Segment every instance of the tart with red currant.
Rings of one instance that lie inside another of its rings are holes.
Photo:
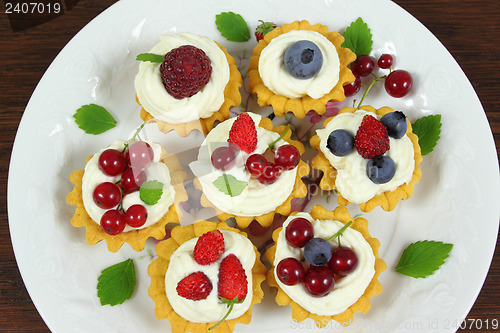
[[[319,152],[311,161],[311,167],[323,171],[323,176],[320,182],[320,187],[324,190],[336,190],[338,194],[338,204],[345,206],[351,203],[359,204],[362,211],[367,212],[378,206],[387,211],[393,210],[400,200],[408,199],[413,194],[414,186],[421,178],[420,164],[422,159],[418,138],[412,131],[411,124],[404,113],[388,107],[377,109],[370,106],[363,106],[359,109],[348,107],[341,109],[338,115],[325,120],[323,128],[316,131],[317,134],[310,139],[311,146]]]
[[[292,309],[292,316],[298,323],[310,317],[321,327],[325,326],[333,319],[345,326],[351,323],[355,312],[367,313],[371,307],[370,298],[382,292],[382,286],[378,280],[379,275],[386,269],[386,264],[378,255],[380,244],[378,240],[369,236],[367,220],[360,218],[352,218],[345,207],[339,206],[333,211],[329,211],[320,206],[313,206],[310,214],[301,212],[293,214],[286,219],[282,227],[273,232],[274,245],[266,252],[265,257],[272,265],[272,269],[268,271],[267,280],[271,286],[279,289],[275,299],[278,305],[290,305]]]
[[[171,238],[159,242],[156,247],[157,258],[147,267],[151,280],[149,294],[155,303],[155,314],[158,319],[169,319],[173,333],[188,332],[232,332],[236,324],[247,324],[251,321],[253,305],[261,302],[264,294],[260,284],[265,280],[267,270],[260,260],[260,253],[242,231],[230,227],[226,224],[204,221],[198,221],[193,224],[181,227],[177,226],[172,229]]]
[[[341,47],[344,39],[339,33],[329,31],[327,26],[319,24],[312,25],[307,21],[303,20],[283,25],[265,34],[253,51],[248,70],[249,82],[249,90],[257,96],[259,106],[272,106],[276,117],[284,116],[287,112],[291,112],[299,119],[304,118],[307,113],[312,110],[319,114],[323,114],[327,111],[325,106],[328,101],[343,101],[345,98],[343,86],[352,83],[355,79],[348,65],[356,59],[356,55],[349,49]]]
[[[109,251],[116,252],[126,242],[136,251],[143,250],[146,240],[150,237],[160,240],[166,236],[165,226],[169,223],[179,223],[180,213],[178,203],[188,199],[182,183],[187,177],[175,156],[166,154],[160,145],[151,141],[131,140],[115,140],[112,144],[89,157],[84,169],[75,171],[70,175],[70,181],[76,186],[67,197],[67,202],[77,208],[71,222],[74,227],[86,227],[86,240],[91,246],[105,239]]]
[[[216,121],[220,122],[229,118],[229,109],[240,104],[241,100],[239,89],[242,84],[242,79],[235,60],[220,44],[206,37],[189,33],[160,35],[160,42],[153,47],[149,52],[138,56],[141,61],[135,80],[136,100],[142,106],[141,117],[144,121],[151,121],[156,122],[160,130],[165,133],[176,130],[179,135],[185,137],[193,130],[198,130],[206,134],[211,130]]]
[[[254,220],[266,227],[271,225],[275,212],[286,216],[291,212],[291,199],[304,197],[308,191],[301,178],[309,174],[309,166],[300,159],[305,149],[301,143],[290,139],[291,130],[285,126],[273,127],[271,120],[252,113],[245,112],[218,125],[208,134],[199,151],[198,160],[189,164],[195,176],[195,186],[203,192],[201,204],[206,207],[215,207],[218,219],[222,221],[235,217],[238,227],[245,228]]]

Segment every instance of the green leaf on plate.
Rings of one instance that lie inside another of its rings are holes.
[[[164,60],[164,56],[151,53],[141,53],[143,54],[139,54],[136,58],[136,60],[145,62],[162,63]]]
[[[365,23],[360,16],[356,21],[352,22],[346,29],[343,35],[345,40],[342,46],[351,49],[356,55],[358,57],[361,55],[367,55],[371,52],[373,43],[372,36],[371,32],[366,23]]]
[[[104,108],[95,104],[88,104],[90,105],[85,105],[78,109],[73,116],[78,126],[87,133],[96,135],[104,132],[116,126],[116,121],[110,113]]]
[[[448,258],[450,252],[454,244],[448,244],[436,241],[420,241],[411,244],[404,250],[396,267],[395,270],[399,273],[416,278],[423,278],[433,274],[444,263],[446,258]]]
[[[233,175],[228,175],[224,173],[224,174],[216,179],[213,183],[216,188],[220,191],[224,193],[233,197],[237,196],[241,194],[248,184],[247,182],[238,180]]]
[[[136,280],[134,263],[132,259],[127,259],[127,260],[109,267],[103,270],[98,278],[97,290],[101,305],[103,306],[108,304],[112,306],[123,303],[123,302],[131,297],[135,288]]]
[[[246,22],[242,17],[242,16],[233,12],[223,12],[215,16],[217,21],[215,21],[217,28],[223,37],[224,37],[230,41],[239,42],[247,42],[250,38],[250,32],[248,26]]]
[[[163,192],[163,188],[164,184],[159,181],[155,180],[151,180],[153,181],[148,181],[142,184],[139,190],[139,195],[141,200],[145,203],[149,205],[153,205],[157,203],[161,197]]]
[[[421,154],[426,155],[433,151],[437,143],[440,138],[441,128],[441,115],[431,115],[423,117],[417,120],[412,125],[412,132],[418,136],[418,142],[421,149]]]

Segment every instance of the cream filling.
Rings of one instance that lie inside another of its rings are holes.
[[[182,99],[176,99],[167,92],[162,82],[159,68],[161,63],[141,62],[135,80],[135,90],[140,103],[148,113],[156,119],[175,124],[184,123],[209,117],[215,112],[219,110],[224,101],[224,89],[229,81],[230,73],[228,61],[224,53],[213,40],[206,37],[188,33],[179,33],[177,34],[167,34],[160,36],[160,42],[151,49],[149,53],[164,55],[173,49],[185,45],[192,45],[203,50],[210,59],[212,68],[212,74],[210,80],[204,88],[193,96]]]
[[[368,177],[366,173],[366,167],[369,160],[362,157],[357,153],[356,148],[348,155],[343,157],[335,156],[327,147],[327,142],[329,134],[336,129],[344,129],[350,132],[354,137],[364,116],[368,114],[380,119],[375,113],[359,110],[354,113],[342,113],[336,116],[327,124],[326,128],[317,130],[317,134],[320,139],[320,149],[330,163],[338,172],[336,179],[335,185],[339,193],[350,202],[358,204],[366,202],[375,196],[384,192],[395,190],[398,186],[411,181],[414,169],[414,150],[413,145],[409,137],[405,135],[400,139],[396,139],[389,137],[390,141],[390,148],[384,155],[389,157],[396,163],[396,171],[394,176],[389,182],[382,184],[375,184]]]
[[[259,60],[259,73],[264,85],[276,94],[292,98],[298,98],[306,96],[316,99],[320,98],[331,91],[338,82],[340,70],[340,60],[334,44],[321,34],[315,31],[301,30],[294,30],[274,38],[262,51]],[[288,47],[299,40],[308,40],[316,44],[322,53],[323,59],[322,67],[317,75],[309,79],[298,79],[289,74],[284,66],[283,55]]]
[[[237,233],[230,231],[221,231],[224,237],[225,251],[222,257],[216,262],[210,265],[202,266],[197,263],[193,258],[192,253],[198,238],[192,239],[184,243],[172,254],[165,278],[165,288],[167,297],[175,312],[185,319],[192,322],[199,323],[203,323],[218,322],[226,313],[228,309],[227,305],[223,304],[219,301],[217,288],[220,263],[226,256],[232,253],[236,255],[244,268],[248,284],[248,292],[243,302],[234,305],[233,309],[227,319],[232,319],[237,318],[244,314],[249,308],[251,304],[253,296],[252,269],[255,263],[256,257],[252,243],[245,237]],[[206,299],[197,301],[189,300],[178,295],[176,289],[177,283],[191,273],[201,271],[211,280],[213,289]]]
[[[359,232],[351,228],[347,228],[344,232],[341,238],[341,245],[353,249],[356,254],[358,259],[358,263],[356,267],[352,272],[336,282],[333,290],[327,295],[320,297],[311,296],[307,292],[302,284],[288,286],[281,283],[276,274],[276,267],[281,260],[289,257],[293,257],[299,259],[303,258],[303,249],[299,249],[291,246],[287,243],[285,236],[285,230],[289,223],[296,217],[302,217],[310,221],[313,226],[314,233],[314,237],[329,238],[345,225],[339,221],[325,220],[314,220],[309,214],[300,212],[297,215],[288,217],[285,221],[276,244],[276,253],[274,263],[274,273],[278,284],[283,291],[294,301],[307,311],[323,316],[329,316],[338,314],[343,312],[361,297],[370,283],[375,273],[375,257],[372,249],[369,244]],[[329,242],[334,246],[339,246],[336,239]]]
[[[148,216],[145,224],[139,228],[133,228],[127,225],[123,232],[145,228],[155,223],[166,214],[170,207],[174,203],[175,192],[174,188],[171,184],[171,180],[169,170],[165,164],[160,161],[162,154],[162,149],[159,144],[144,140],[153,148],[154,156],[152,164],[144,171],[146,174],[146,181],[155,180],[163,182],[162,195],[158,202],[154,205],[148,205],[141,200],[139,196],[138,190],[123,197],[123,209],[126,211],[131,205],[140,204],[144,206],[148,212]],[[122,140],[115,140],[110,146],[102,149],[91,158],[86,164],[84,174],[82,181],[82,196],[85,209],[88,214],[95,223],[100,224],[100,220],[102,216],[107,210],[101,208],[96,205],[93,199],[93,190],[100,184],[104,182],[111,182],[116,183],[121,179],[121,175],[112,177],[107,175],[102,172],[99,166],[99,157],[103,151],[111,148],[121,151],[124,149],[126,141]]]
[[[213,168],[210,158],[212,151],[222,145],[227,145],[227,141],[231,127],[237,117],[233,117],[216,126],[207,136],[200,149],[197,161],[190,163],[191,169],[200,182],[207,199],[219,209],[227,213],[239,216],[257,216],[268,213],[274,210],[286,200],[292,192],[295,182],[297,168],[283,172],[274,183],[267,185],[262,184],[247,171],[245,165],[246,160],[251,154],[241,151],[236,158],[235,166],[225,171],[227,175],[232,175],[238,180],[249,183],[240,195],[232,197],[220,191],[213,183],[217,179],[223,176],[223,171]],[[267,149],[269,144],[279,138],[279,134],[256,126],[258,140],[256,148],[252,154],[256,153],[263,154]],[[262,117],[256,114],[248,113],[257,125]],[[276,143],[275,148],[288,143],[283,139]]]

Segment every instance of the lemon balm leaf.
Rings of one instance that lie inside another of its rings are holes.
[[[371,52],[373,43],[372,36],[371,32],[366,23],[365,23],[360,16],[356,21],[352,22],[346,29],[343,35],[345,40],[341,47],[350,48],[358,57],[361,55],[367,55]]]
[[[78,126],[87,133],[96,135],[104,132],[116,126],[116,121],[110,113],[104,108],[98,105],[94,104],[88,104],[90,105],[85,105],[79,108],[73,116]]]
[[[238,180],[233,175],[228,175],[224,173],[224,174],[216,179],[213,183],[217,189],[225,194],[230,195],[232,198],[241,194],[248,184],[247,182]]]
[[[250,38],[250,32],[248,26],[246,22],[241,15],[237,14],[233,12],[222,12],[216,16],[216,26],[220,33],[224,37],[230,41],[239,42],[247,42]]]
[[[420,241],[411,244],[404,250],[396,267],[395,268],[396,272],[416,278],[424,278],[431,275],[445,263],[445,259],[448,258],[450,252],[454,244],[448,244],[436,241]]]
[[[142,184],[139,190],[139,195],[141,200],[145,203],[149,205],[153,205],[157,203],[160,199],[163,193],[163,188],[164,184],[156,180],[151,180],[153,181],[148,181]]]
[[[437,143],[440,138],[441,128],[441,115],[431,115],[423,117],[415,121],[415,122],[412,126],[412,132],[418,136],[418,142],[421,149],[421,154],[426,155],[433,151]]]
[[[141,53],[143,54],[139,54],[136,58],[137,61],[149,62],[158,63],[162,63],[164,60],[164,56],[156,54],[150,53]]]
[[[103,270],[98,278],[97,292],[101,305],[110,305],[112,306],[121,304],[132,296],[136,284],[135,267],[132,259],[127,259],[127,260],[109,267]]]

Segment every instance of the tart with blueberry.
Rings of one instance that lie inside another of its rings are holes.
[[[300,159],[305,150],[301,143],[290,139],[291,131],[285,126],[273,127],[271,120],[252,113],[242,113],[217,125],[207,136],[200,148],[197,161],[191,163],[190,166],[195,176],[195,186],[202,191],[201,204],[206,207],[215,207],[219,221],[235,218],[239,227],[246,228],[254,220],[266,227],[271,225],[275,212],[287,216],[291,210],[291,199],[302,198],[307,194],[307,190],[301,178],[309,173],[309,166]]]
[[[109,251],[117,252],[123,244],[127,243],[136,251],[142,251],[149,236],[161,241],[166,235],[165,226],[169,223],[179,223],[180,217],[179,203],[188,199],[182,183],[187,177],[175,156],[167,154],[159,144],[149,141],[132,141],[116,140],[111,144],[88,158],[84,169],[75,171],[70,175],[70,181],[76,186],[67,196],[67,202],[77,208],[70,223],[76,227],[85,227],[87,244],[93,245],[105,239]]]
[[[312,147],[319,152],[311,161],[311,166],[324,172],[319,186],[324,190],[337,190],[339,204],[345,206],[351,203],[359,204],[362,211],[369,212],[378,205],[387,211],[393,210],[400,200],[408,199],[413,194],[414,186],[421,178],[420,164],[422,159],[418,138],[412,131],[411,124],[403,112],[387,107],[376,109],[370,106],[363,106],[359,109],[348,107],[341,109],[338,115],[325,120],[322,129],[317,130],[317,135],[313,136],[310,141]]]
[[[345,326],[351,323],[355,312],[367,313],[371,307],[370,298],[381,293],[383,288],[377,278],[386,268],[386,264],[377,254],[381,243],[369,234],[367,221],[362,218],[352,218],[345,207],[339,206],[333,211],[328,211],[320,206],[313,206],[310,214],[302,212],[292,214],[285,221],[282,228],[276,229],[273,233],[274,245],[266,252],[265,257],[273,266],[268,272],[267,280],[271,286],[277,288],[278,292],[275,299],[278,305],[290,305],[292,309],[292,316],[298,323],[310,317],[321,327],[326,326],[330,320],[335,320]]]
[[[356,55],[349,49],[341,46],[345,39],[338,33],[329,31],[327,26],[319,24],[312,25],[304,20],[281,26],[265,34],[253,51],[248,70],[250,92],[257,95],[259,106],[272,106],[276,116],[284,116],[287,112],[291,112],[298,118],[303,118],[311,109],[320,115],[326,112],[325,104],[329,101],[341,101],[345,99],[343,85],[352,83],[355,78],[351,71],[347,66],[356,59]]]
[[[155,303],[155,314],[158,319],[168,319],[171,325],[172,332],[232,332],[237,323],[247,324],[251,321],[253,305],[261,302],[264,294],[260,284],[265,280],[267,270],[260,260],[260,253],[242,231],[230,227],[226,224],[204,221],[198,221],[191,225],[172,228],[171,238],[158,243],[156,247],[157,258],[147,267],[151,280],[149,294]]]
[[[160,130],[165,133],[176,130],[179,135],[185,137],[193,130],[197,129],[205,134],[209,132],[217,121],[221,122],[229,118],[229,109],[240,104],[241,100],[239,89],[242,84],[242,79],[235,60],[220,44],[206,37],[188,33],[168,34],[160,36],[160,42],[153,47],[147,54],[142,54],[138,57],[141,61],[135,80],[136,100],[142,106],[141,117],[144,121],[152,121],[156,122]]]

